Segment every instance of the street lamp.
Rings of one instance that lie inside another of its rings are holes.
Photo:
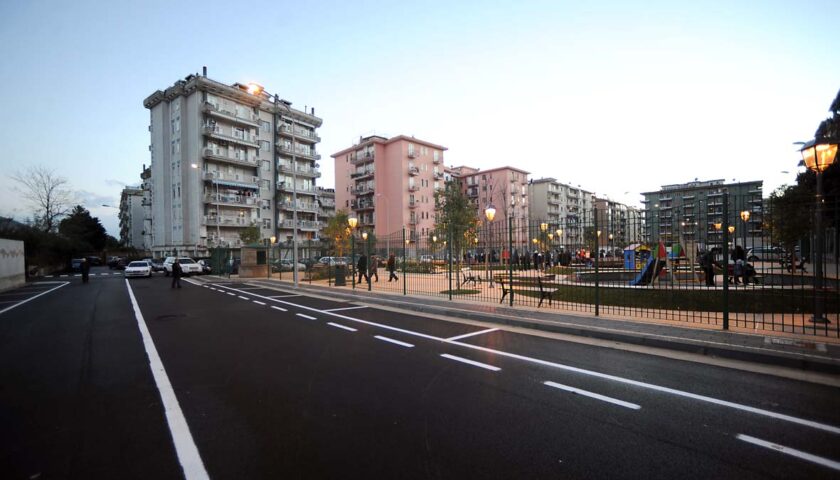
[[[740,212],[740,217],[744,223],[743,236],[743,248],[746,253],[747,231],[748,227],[747,223],[751,215],[751,211],[745,210]]]
[[[565,251],[562,241],[563,230],[559,228],[555,231],[555,233],[558,238],[558,243],[560,244],[560,248]]]
[[[351,247],[351,263],[350,267],[351,275],[352,287],[355,288],[355,280],[356,276],[355,267],[355,241],[354,230],[358,224],[358,218],[352,215],[349,215],[347,221],[348,225],[350,229]]]
[[[366,267],[369,272],[370,271],[371,261],[369,257],[368,231],[362,232],[362,237],[365,243],[365,248],[364,253],[367,258],[367,263]],[[369,289],[367,290],[371,291],[371,280],[370,276],[368,272],[362,272],[367,280]]]
[[[838,147],[837,141],[823,138],[818,138],[805,143],[800,150],[805,166],[816,173],[817,183],[815,222],[816,240],[814,260],[815,274],[814,287],[816,301],[814,315],[811,321],[815,323],[830,323],[824,315],[824,300],[821,295],[823,286],[823,271],[822,258],[824,246],[824,235],[822,231],[823,173],[835,160]],[[792,265],[795,265],[795,258],[791,257]]]
[[[484,212],[487,220],[487,232],[486,236],[487,240],[485,244],[485,274],[489,281],[489,288],[494,288],[493,280],[489,273],[489,253],[487,250],[487,245],[490,241],[491,229],[491,224],[496,215],[496,210],[492,203],[487,205]]]

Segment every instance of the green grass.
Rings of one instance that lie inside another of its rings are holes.
[[[439,292],[442,294],[463,295],[471,295],[480,293],[480,290],[468,289],[454,289],[452,290],[446,290]]]

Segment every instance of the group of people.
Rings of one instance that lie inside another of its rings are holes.
[[[372,278],[377,279],[374,281],[378,282],[378,270],[380,267],[380,257],[372,254],[369,262],[367,255],[363,254],[359,257],[356,267],[358,274],[358,279],[357,283],[362,283],[363,277],[369,284]],[[396,261],[395,254],[391,253],[386,262],[386,267],[389,273],[389,277],[388,282],[400,280],[396,274]]]
[[[732,255],[732,259],[731,276],[735,285],[743,283],[745,285],[755,280],[756,272],[754,266],[748,263],[745,250],[739,245],[734,248]],[[713,253],[707,250],[702,252],[699,259],[700,266],[704,273],[705,282],[706,286],[715,286],[715,268],[725,268],[718,262],[717,262]],[[730,273],[727,267],[727,276]]]

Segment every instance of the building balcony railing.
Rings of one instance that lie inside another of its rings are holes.
[[[354,165],[358,165],[363,164],[368,162],[372,162],[375,160],[375,156],[374,152],[365,152],[359,153],[351,154],[350,162]]]
[[[408,224],[413,226],[417,224],[417,219],[415,218],[410,218],[408,222]]]
[[[229,163],[254,168],[258,167],[258,161],[256,156],[231,157],[223,153],[219,150],[215,150],[210,148],[204,148],[202,151],[202,157],[206,160]]]
[[[316,153],[315,149],[303,149],[297,148],[293,149],[290,145],[285,145],[287,144],[277,141],[277,150],[286,154],[307,159],[316,160],[320,160],[321,155]]]
[[[281,163],[278,166],[278,170],[283,173],[295,174],[314,178],[318,178],[322,175],[318,168],[313,168],[308,166],[304,166],[298,165],[296,169],[293,168],[291,164]]]
[[[438,156],[439,157],[433,158],[433,164],[441,164],[442,162],[442,157]]]
[[[321,222],[317,221],[307,220],[298,220],[297,228],[300,230],[313,230],[318,231],[321,227]],[[294,229],[294,221],[290,219],[286,219],[278,223],[278,228],[289,229]]]
[[[279,191],[293,193],[291,192],[295,192],[310,195],[316,195],[316,189],[313,187],[309,187],[297,186],[295,189],[291,184],[287,184],[287,182],[278,182],[276,189]]]
[[[374,193],[374,189],[372,187],[366,186],[360,186],[353,189],[351,189],[351,193],[355,194],[356,195],[366,195]]]
[[[335,201],[331,199],[327,199],[321,198],[319,201],[320,206],[322,207],[335,209],[336,205]]]
[[[411,209],[413,209],[417,207],[417,202],[415,201],[409,201],[408,203],[408,207]]]
[[[301,140],[307,143],[316,143],[321,141],[321,139],[315,132],[299,127],[295,129],[285,124],[281,124],[278,129],[278,133],[282,136],[293,137],[296,139]]]
[[[221,172],[203,172],[203,180],[218,182],[229,182],[251,188],[257,188],[260,182],[260,178],[256,176],[240,174],[233,174]]]
[[[443,172],[434,172],[433,175],[435,179],[442,179],[444,176]]]
[[[420,190],[419,186],[415,185],[411,185],[408,187],[408,191],[411,192],[416,192]]]
[[[231,122],[256,128],[259,128],[259,117],[251,112],[245,117],[236,115],[236,113],[231,111],[225,110],[218,106],[205,101],[202,107],[202,111],[212,116],[226,120]]]
[[[250,134],[245,134],[241,136],[231,134],[223,133],[222,129],[218,126],[205,126],[201,128],[203,134],[213,138],[239,144],[250,147],[258,148],[257,138],[256,135]]]
[[[297,202],[297,211],[302,212],[316,212],[319,210],[319,206],[313,202]],[[278,201],[277,205],[279,209],[294,211],[294,202]]]
[[[411,166],[413,167],[409,167],[409,175],[414,176],[416,176],[420,174],[418,167],[417,167]]]
[[[363,201],[353,202],[352,207],[356,210],[372,210],[376,207],[375,206],[373,201],[365,200],[361,200]]]
[[[374,169],[370,168],[360,172],[354,172],[350,174],[351,178],[356,179],[365,179],[363,178],[374,176]]]
[[[222,216],[208,215],[204,216],[203,223],[205,225],[209,225],[216,226],[214,225],[236,227],[243,227],[250,226],[252,223],[251,219],[241,216]]]
[[[213,194],[204,194],[204,202],[208,203],[241,206],[252,208],[258,208],[260,197],[252,197],[239,195]]]
[[[416,151],[414,150],[409,150],[407,154],[409,159],[410,158],[413,159],[418,157],[416,156],[418,156]]]

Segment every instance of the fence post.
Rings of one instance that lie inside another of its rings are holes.
[[[351,254],[350,263],[347,267],[351,274],[352,289],[355,290],[355,248],[355,238],[353,233],[351,229]]]
[[[509,280],[508,287],[510,299],[509,298],[509,303],[511,307],[514,305],[514,299],[512,280],[513,282],[513,255],[512,242],[513,236],[512,232],[513,228],[513,216],[511,215],[508,219],[508,241],[509,261],[508,259]]]
[[[593,206],[593,219],[595,243],[594,250],[595,258],[594,262],[595,274],[595,316],[599,316],[599,300],[600,302],[599,293],[599,260],[600,256],[599,247],[599,240],[600,240],[598,220],[598,211],[597,206]]]
[[[452,233],[451,222],[447,225],[448,249],[448,253],[447,251],[448,259],[448,282],[449,286],[448,291],[449,300],[452,301],[452,255]]]
[[[728,280],[729,266],[729,220],[728,207],[729,195],[727,191],[723,195],[723,226],[722,224],[723,246],[722,250],[723,258],[723,319],[723,330],[729,330],[729,284]]]
[[[367,272],[365,272],[367,279],[368,287],[368,291],[372,291],[372,274],[370,273],[373,266],[372,258],[374,254],[370,252],[370,236],[365,241],[365,254],[367,257]],[[378,272],[377,277],[378,279]]]
[[[405,226],[402,229],[402,238],[403,252],[402,259],[403,259],[402,263],[403,285],[403,293],[404,297],[407,293],[406,288],[406,281],[407,283],[406,274],[407,269],[406,264],[406,255],[408,247],[408,243],[406,241],[406,235]]]

